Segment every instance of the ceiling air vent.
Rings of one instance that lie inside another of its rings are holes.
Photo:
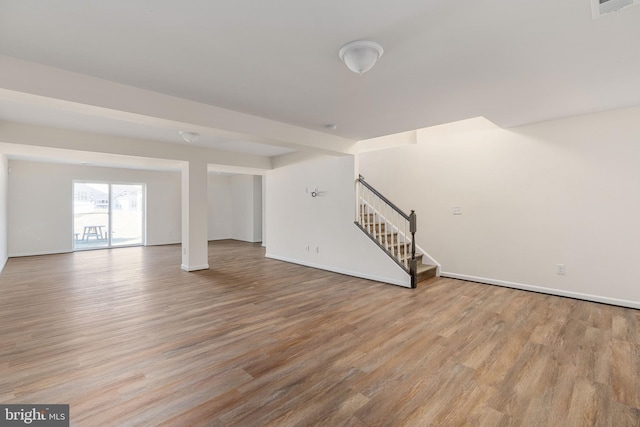
[[[627,7],[640,4],[640,0],[591,0],[592,14],[594,20],[604,15],[619,11]]]

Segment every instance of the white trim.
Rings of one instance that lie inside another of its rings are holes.
[[[57,250],[55,251],[40,251],[36,252],[18,253],[12,253],[8,255],[9,258],[20,257],[38,256],[43,255],[51,255],[68,253],[72,253],[74,251],[72,250]]]
[[[447,272],[442,272],[440,277],[445,277],[462,280],[506,287],[528,291],[543,293],[553,295],[566,297],[594,302],[607,304],[631,308],[640,309],[640,302],[636,301],[625,300],[575,292],[524,284],[499,280],[459,274]]]
[[[181,244],[181,241],[167,241],[165,242],[160,241],[156,242],[147,242],[144,246],[143,244],[144,247],[159,246],[172,245],[176,245]],[[115,248],[118,248],[123,246],[119,246]],[[139,245],[132,245],[135,246],[141,246]]]
[[[402,281],[395,279],[387,278],[365,274],[355,272],[348,270],[316,264],[280,256],[276,255],[266,254],[265,257],[268,258],[309,267],[332,272],[346,275],[395,285],[403,287],[410,288],[410,282],[408,278],[407,281]]]
[[[181,264],[181,269],[185,271],[190,272],[202,270],[206,270],[210,268],[208,264],[199,265],[195,266],[188,266],[184,264]]]

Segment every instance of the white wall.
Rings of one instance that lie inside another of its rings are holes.
[[[7,240],[8,236],[7,212],[8,192],[8,160],[5,154],[0,154],[0,273],[5,265],[8,258]]]
[[[232,227],[233,219],[232,214],[231,191],[231,176],[214,174],[210,173],[208,176],[208,240],[232,239]]]
[[[67,252],[72,251],[72,224],[73,180],[115,181],[120,182],[146,183],[147,195],[147,245],[180,243],[181,239],[181,176],[179,172],[162,172],[56,164],[14,160],[9,160],[9,166],[12,172],[9,177],[8,194],[8,256],[15,256]]]
[[[208,204],[209,209],[208,226],[208,240],[232,239],[250,242],[262,242],[262,177],[250,175],[220,175],[209,173]]]
[[[165,172],[83,166],[10,160],[12,172],[9,178],[7,196],[9,208],[7,215],[9,226],[7,236],[8,256],[18,256],[72,251],[72,180],[116,181],[121,182],[146,183],[147,193],[147,245],[153,245],[181,243],[181,172]],[[208,174],[208,240],[233,239],[255,242],[262,239],[261,196],[261,177],[247,175],[229,176]],[[2,238],[2,184],[0,180],[0,239]],[[0,256],[2,248],[0,240]]]
[[[418,144],[360,154],[360,171],[370,183],[402,207],[416,210],[418,217],[417,243],[441,263],[443,275],[565,295],[640,308],[640,292],[636,267],[640,254],[640,107],[548,122],[506,130],[494,128],[471,129],[464,125],[451,125],[419,131]],[[556,264],[565,264],[566,275],[556,275]],[[452,215],[453,206],[461,207],[462,215]]]
[[[250,175],[235,175],[230,177],[231,185],[232,215],[233,219],[232,228],[232,235],[234,239],[251,242],[260,242],[262,238],[261,197],[261,186],[256,185],[260,182],[261,177]]]
[[[266,173],[266,217],[267,253],[268,257],[405,286],[409,286],[409,277],[363,233],[354,224],[355,197],[354,174],[354,160],[352,156],[336,157],[305,157],[298,155],[288,155],[274,160],[274,169]],[[310,193],[316,186],[322,194],[314,199]]]
[[[232,235],[234,239],[245,241],[252,241],[253,237],[252,229],[253,213],[252,176],[248,175],[237,175],[230,178],[231,184],[231,193],[232,215],[234,219],[232,223]]]

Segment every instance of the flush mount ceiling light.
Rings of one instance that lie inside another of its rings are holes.
[[[363,74],[371,69],[382,55],[384,51],[382,47],[378,43],[371,41],[354,41],[347,44],[342,47],[339,52],[339,57],[351,71],[359,74]]]
[[[185,142],[189,143],[193,143],[197,141],[200,135],[197,133],[185,131],[179,131],[179,133]]]

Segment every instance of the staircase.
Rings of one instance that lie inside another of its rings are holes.
[[[357,210],[355,224],[406,272],[410,275],[412,288],[416,288],[418,283],[436,276],[437,266],[423,263],[423,254],[415,251],[415,235],[417,223],[415,211],[407,215],[369,184],[365,182],[364,177],[360,176],[356,182]]]

